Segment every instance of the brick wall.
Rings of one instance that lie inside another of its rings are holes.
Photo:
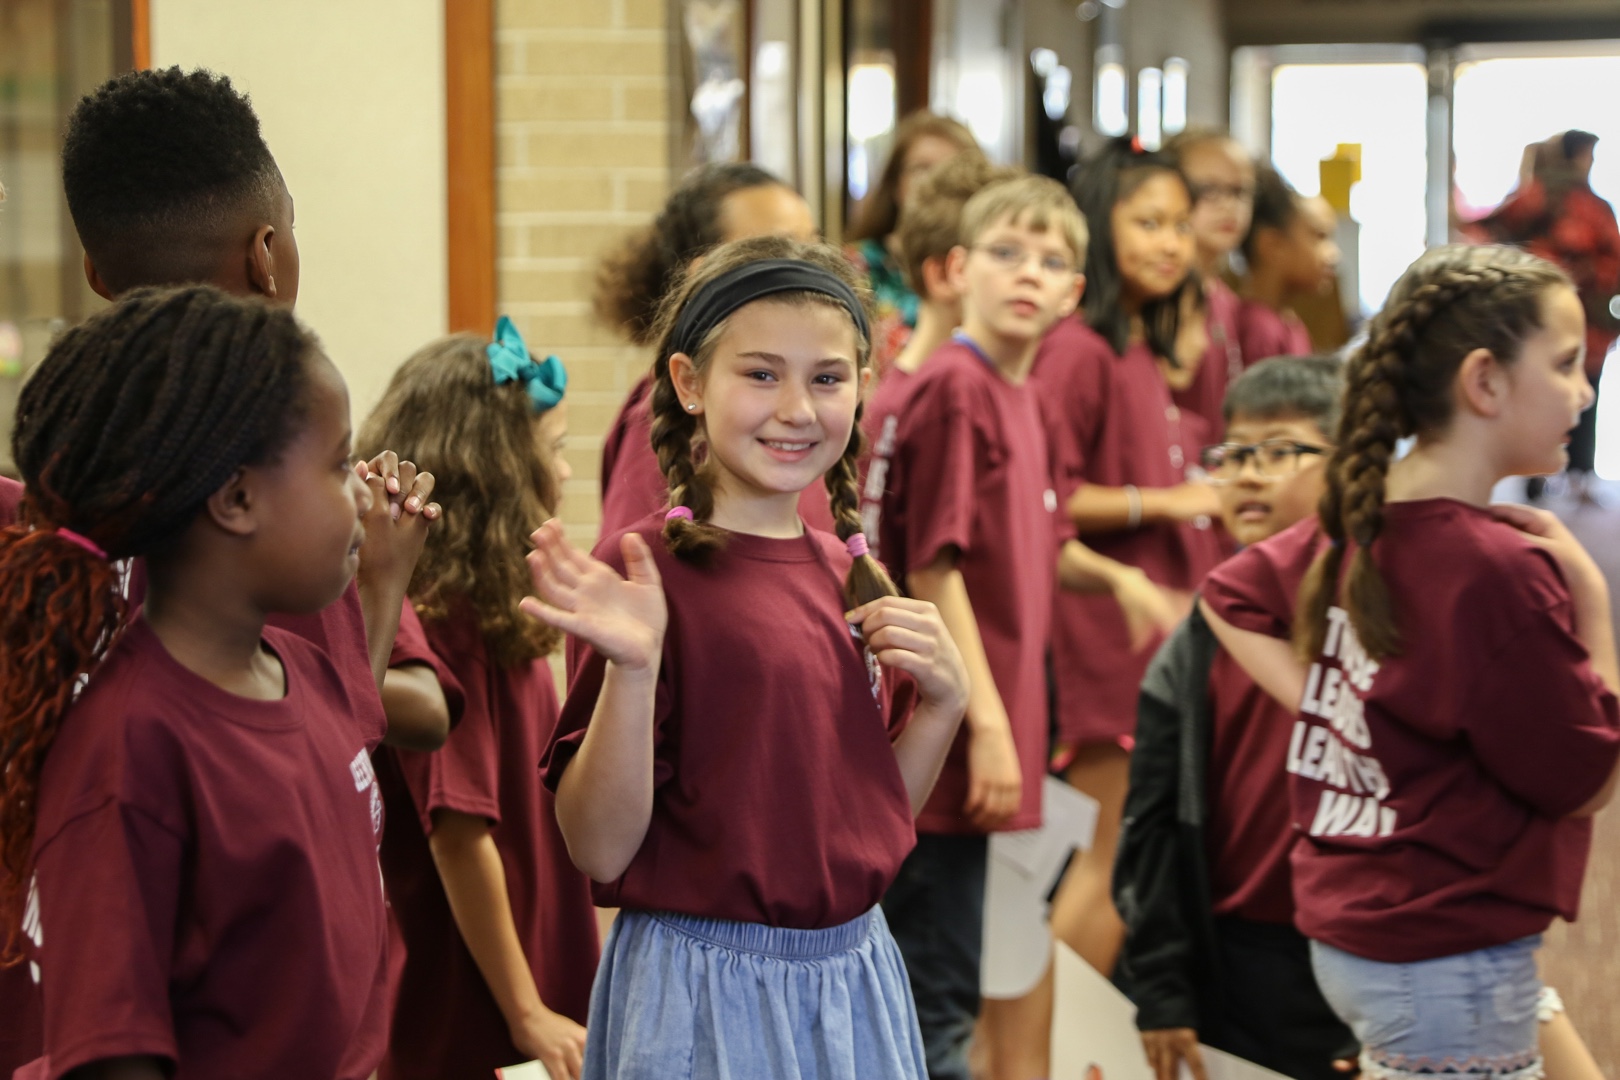
[[[556,352],[570,372],[568,461],[573,471],[561,514],[575,543],[593,543],[599,518],[600,442],[622,399],[647,362],[646,355],[594,321],[589,300],[596,257],[632,229],[648,221],[661,204],[669,187],[665,0],[497,0],[496,15],[498,292],[501,311],[512,315],[535,353]]]

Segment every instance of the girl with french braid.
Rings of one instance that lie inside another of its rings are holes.
[[[669,485],[669,506],[604,539],[590,556],[573,548],[554,521],[535,534],[535,596],[524,610],[570,634],[571,687],[542,771],[574,864],[591,877],[597,903],[620,908],[594,986],[582,1077],[633,1080],[666,1076],[672,1060],[692,1076],[793,1076],[831,1080],[923,1078],[926,1067],[904,966],[878,903],[914,842],[913,816],[925,801],[966,708],[964,664],[933,605],[900,597],[867,549],[858,509],[859,404],[872,370],[868,304],[835,248],[761,237],[716,248],[660,308],[651,403],[653,445]],[[800,491],[825,482],[838,535],[806,527],[798,512]]]
[[[1312,940],[1312,962],[1325,996],[1362,1042],[1362,1072],[1375,1080],[1441,1073],[1527,1079],[1543,1075],[1536,1014],[1548,1009],[1533,955],[1552,918],[1575,919],[1594,816],[1612,797],[1620,748],[1617,668],[1607,585],[1592,559],[1559,521],[1543,511],[1489,503],[1494,484],[1508,476],[1553,474],[1564,467],[1569,433],[1593,396],[1583,368],[1584,316],[1566,275],[1542,259],[1504,247],[1444,247],[1427,252],[1401,278],[1346,369],[1346,401],[1318,517],[1244,551],[1210,576],[1203,605],[1223,643],[1265,688],[1298,712],[1288,762],[1295,829],[1293,876],[1299,928]],[[1546,1068],[1557,1068],[1549,1027]],[[1397,459],[1396,441],[1411,438],[1411,450]]]
[[[387,1019],[384,909],[376,864],[381,807],[369,760],[384,726],[322,649],[265,621],[273,613],[314,613],[337,599],[354,575],[373,490],[351,460],[347,390],[336,369],[289,311],[198,286],[169,291],[141,290],[62,335],[22,389],[12,447],[26,487],[20,522],[0,531],[0,907],[7,960],[27,959],[38,974],[45,1006],[45,1076],[369,1077],[382,1057]],[[142,557],[148,586],[138,612],[124,599],[118,561]]]

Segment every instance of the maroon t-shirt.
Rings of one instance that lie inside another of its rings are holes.
[[[1248,367],[1264,359],[1279,356],[1309,356],[1314,350],[1307,328],[1297,315],[1290,311],[1279,311],[1257,301],[1241,299],[1238,311],[1239,342],[1244,366]]]
[[[604,537],[625,531],[650,513],[666,509],[668,501],[668,486],[651,445],[650,376],[643,376],[631,390],[604,439],[601,479],[602,495],[602,514],[599,536]],[[799,506],[800,515],[809,527],[830,532],[835,529],[826,486],[818,481],[802,491]]]
[[[471,610],[460,609],[447,620],[425,623],[426,638],[440,662],[452,670],[465,692],[465,712],[443,748],[429,753],[386,748],[392,767],[378,771],[391,778],[384,789],[394,821],[383,842],[383,870],[406,944],[406,962],[382,1078],[437,1080],[450,1076],[489,1077],[498,1068],[529,1060],[511,1042],[508,1025],[456,926],[428,844],[435,810],[486,817],[503,864],[514,924],[541,998],[548,1007],[584,1024],[598,957],[596,920],[586,877],[573,866],[555,820],[554,796],[537,782],[535,770],[556,726],[558,707],[551,668],[544,659],[505,669],[493,663]]]
[[[1058,497],[1061,505],[1083,484],[1169,488],[1185,483],[1206,434],[1202,421],[1174,404],[1157,362],[1145,345],[1132,346],[1122,355],[1076,317],[1063,319],[1044,337],[1031,379],[1051,402],[1050,415],[1058,418]],[[1064,591],[1056,595],[1052,645],[1060,739],[1071,745],[1105,742],[1134,733],[1138,688],[1159,641],[1132,652],[1127,625],[1117,602],[1108,594],[1087,595]],[[1147,525],[1136,529],[1081,535],[1081,541],[1102,555],[1143,570],[1155,583],[1190,594],[1222,556],[1220,533],[1210,518],[1191,523]]]
[[[1205,829],[1213,913],[1257,922],[1292,924],[1294,916],[1289,854],[1295,840],[1285,765],[1294,715],[1261,689],[1224,649],[1216,651],[1207,683],[1212,722],[1206,785],[1208,811]]]
[[[280,701],[257,701],[234,696],[179,665],[138,615],[66,717],[42,771],[35,857],[40,909],[36,954],[42,970],[49,1078],[90,1062],[131,1054],[167,1059],[179,1077],[368,1077],[384,1054],[387,1017],[384,910],[376,853],[383,812],[368,754],[384,733],[358,706],[352,689],[327,657],[294,635],[267,627],[263,641],[281,658],[288,691]]]
[[[403,602],[399,628],[391,650],[389,668],[418,664],[431,668],[445,697],[452,730],[458,725],[465,709],[466,699],[464,689],[454,669],[434,651],[418,614],[408,596]]]
[[[1226,284],[1218,279],[1207,279],[1204,284],[1206,304],[1205,319],[1209,346],[1191,385],[1184,389],[1172,392],[1173,401],[1181,408],[1203,419],[1209,443],[1219,441],[1225,427],[1223,408],[1226,393],[1232,382],[1244,371],[1245,363],[1239,340],[1238,317],[1240,300]]]
[[[24,963],[0,969],[0,1078],[9,1078],[15,1069],[36,1058],[42,1053],[41,1011],[36,986],[28,964]],[[0,475],[0,529],[16,521],[23,490],[22,484]]]
[[[910,802],[891,746],[908,714],[899,705],[905,682],[880,669],[845,621],[841,587],[851,559],[836,537],[812,530],[790,540],[731,533],[727,547],[702,566],[676,558],[664,547],[661,513],[640,521],[634,530],[648,542],[662,578],[669,618],[656,694],[653,809],[646,837],[622,877],[592,886],[597,904],[637,910],[660,910],[801,929],[837,926],[866,912],[880,900],[915,841]],[[543,767],[543,782],[554,791],[583,739],[601,688],[606,661],[589,646],[570,640],[570,690]],[[619,535],[598,542],[596,556],[623,572]]]
[[[1409,962],[1477,950],[1543,931],[1555,916],[1574,920],[1591,836],[1591,820],[1566,817],[1600,790],[1620,756],[1620,711],[1575,634],[1572,597],[1552,556],[1482,509],[1449,498],[1389,503],[1374,557],[1396,605],[1403,651],[1376,663],[1365,656],[1342,608],[1332,607],[1324,650],[1311,668],[1287,756],[1295,827],[1303,834],[1292,855],[1299,928],[1309,936],[1361,956],[1384,962]],[[1219,615],[1241,628],[1274,634],[1288,622],[1291,605],[1278,603],[1319,543],[1309,522],[1241,552],[1212,575],[1205,594]]]
[[[1009,718],[1023,778],[1020,808],[1000,829],[1023,830],[1041,823],[1041,792],[1048,747],[1048,718],[1044,653],[1050,632],[1051,598],[1056,588],[1056,503],[1045,427],[1035,385],[1011,383],[965,340],[955,340],[936,350],[911,382],[898,429],[882,511],[882,549],[890,565],[902,575],[931,565],[946,548],[954,548],[994,681]],[[981,832],[962,811],[968,792],[968,733],[964,724],[916,827],[922,832],[956,834]]]
[[[860,463],[861,509],[863,528],[872,556],[882,561],[882,507],[898,433],[899,422],[909,396],[915,374],[891,366],[863,411],[862,425],[867,441],[867,451]],[[894,574],[901,572],[896,568],[889,568]]]

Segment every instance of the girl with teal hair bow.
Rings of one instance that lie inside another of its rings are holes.
[[[494,338],[486,350],[497,386],[517,380],[525,385],[536,414],[550,410],[560,402],[566,389],[567,373],[559,358],[551,354],[538,364],[532,359],[525,342],[509,316],[502,315],[497,322]]]

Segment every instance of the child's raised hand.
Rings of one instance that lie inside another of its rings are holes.
[[[391,450],[368,462],[357,463],[354,470],[372,492],[372,507],[362,520],[366,536],[359,553],[362,584],[395,585],[401,593],[407,585],[425,543],[427,527],[442,514],[439,504],[428,501],[435,487],[435,480],[430,472],[420,471],[410,461],[401,461]]]
[[[623,578],[609,565],[570,545],[560,522],[551,519],[530,537],[536,548],[527,557],[538,595],[523,599],[520,610],[584,641],[621,668],[649,669],[660,659],[668,615],[660,577],[650,549],[638,534],[628,533],[620,541],[627,572]]]
[[[968,697],[968,676],[961,655],[933,603],[895,596],[885,596],[859,607],[845,614],[850,623],[859,627],[864,641],[879,663],[908,673],[917,683],[923,701],[942,711],[953,711],[958,715],[965,711]]]

